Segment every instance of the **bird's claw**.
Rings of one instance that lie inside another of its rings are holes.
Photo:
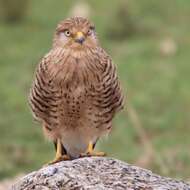
[[[82,153],[81,152],[80,157],[88,157],[97,156],[101,157],[106,156],[106,153],[102,152],[85,152],[87,153]]]
[[[62,161],[66,161],[71,159],[70,156],[65,154],[65,155],[60,156],[55,158],[55,159],[51,161],[44,165],[46,166],[54,164]]]

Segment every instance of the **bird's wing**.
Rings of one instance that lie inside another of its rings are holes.
[[[58,125],[57,115],[57,111],[59,103],[60,97],[60,90],[57,85],[53,85],[54,80],[56,73],[56,64],[51,64],[54,60],[52,55],[52,51],[44,57],[38,65],[35,74],[34,81],[32,87],[30,91],[29,99],[29,103],[32,110],[34,116],[36,120],[41,121],[45,123],[45,127],[49,128],[50,131],[54,126]]]
[[[103,49],[100,57],[101,63],[105,67],[99,76],[99,80],[97,84],[96,83],[95,88],[93,96],[94,97],[93,101],[94,107],[95,105],[98,110],[98,115],[100,119],[100,125],[107,124],[111,124],[111,120],[112,120],[116,112],[120,111],[123,108],[124,96],[122,92],[121,86],[119,81],[118,78],[115,65],[113,64],[111,59]]]

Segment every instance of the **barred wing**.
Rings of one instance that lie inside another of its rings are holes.
[[[37,68],[36,71],[33,84],[31,89],[30,92],[29,99],[29,103],[33,113],[35,119],[44,123],[46,128],[50,130],[54,127],[58,125],[58,111],[57,111],[60,99],[60,91],[56,85],[53,85],[54,79],[55,74],[51,71],[50,73],[51,64],[52,66],[52,56],[51,52],[48,54],[42,59]]]
[[[102,50],[102,53],[100,57],[101,59],[101,63],[104,67],[101,73],[102,74],[97,77],[99,77],[98,82],[94,85],[94,89],[92,89],[92,91],[91,95],[93,98],[93,105],[96,109],[97,110],[95,123],[97,123],[97,128],[100,127],[106,127],[107,129],[111,128],[111,126],[112,120],[116,113],[122,109],[123,107],[124,98],[118,78],[115,65],[112,62],[112,61],[108,55]]]

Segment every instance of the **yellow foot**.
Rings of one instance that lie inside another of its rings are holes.
[[[89,142],[87,150],[85,153],[81,153],[80,156],[81,157],[88,157],[95,156],[99,156],[102,157],[100,156],[105,156],[107,155],[103,152],[96,152],[93,150],[93,146],[92,142]]]
[[[71,159],[69,155],[63,155],[58,157],[57,157],[52,161],[48,162],[45,166],[51,165],[59,162],[62,161],[70,160]]]
[[[102,157],[107,155],[103,152],[96,152],[92,151],[90,152],[82,153],[81,152],[80,157],[86,157],[97,156]]]

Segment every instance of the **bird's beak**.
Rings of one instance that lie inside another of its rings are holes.
[[[77,31],[75,38],[75,42],[80,43],[82,46],[82,44],[85,40],[85,37],[83,33],[79,31],[78,33]]]

